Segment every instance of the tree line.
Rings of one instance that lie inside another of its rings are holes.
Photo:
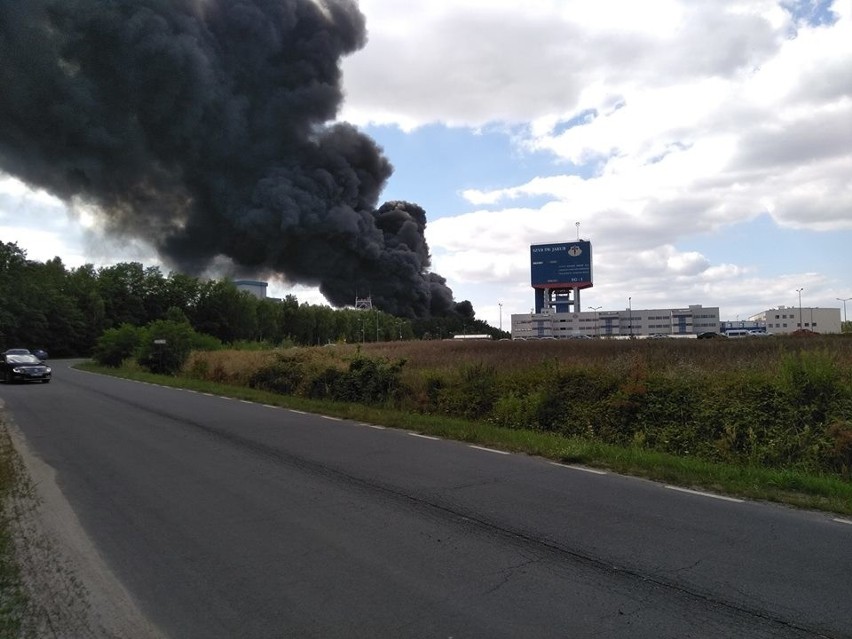
[[[196,332],[214,337],[222,343],[231,345],[241,342],[263,342],[269,344],[317,345],[341,342],[362,342],[444,338],[463,333],[481,333],[497,337],[507,335],[476,318],[469,302],[460,303],[461,314],[452,317],[412,320],[396,317],[377,310],[336,309],[323,305],[301,303],[291,294],[280,300],[270,298],[262,299],[239,289],[230,280],[205,280],[174,272],[165,275],[157,266],[146,267],[135,261],[97,268],[90,264],[68,270],[58,257],[43,263],[27,259],[26,252],[13,243],[0,242],[0,351],[13,347],[44,348],[54,357],[89,355],[103,332],[126,325],[140,327],[171,318],[179,312]]]

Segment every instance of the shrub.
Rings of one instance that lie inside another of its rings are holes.
[[[143,330],[137,358],[139,364],[153,373],[164,374],[174,374],[181,370],[191,351],[194,343],[204,342],[188,323],[169,320],[158,320],[150,324]]]
[[[332,385],[332,398],[340,401],[379,404],[396,400],[401,387],[400,378],[401,370],[406,360],[399,360],[395,362],[379,359],[374,359],[358,356],[350,363],[348,372],[335,376]]]
[[[487,417],[496,403],[498,397],[497,376],[494,368],[480,363],[462,365],[458,373],[448,383],[438,382],[432,379],[431,392],[434,397],[437,411],[451,415],[471,419],[477,419]]]
[[[826,433],[830,442],[825,455],[826,459],[826,464],[831,470],[835,471],[848,478],[852,475],[852,422],[848,421],[836,421],[827,428]]]
[[[277,393],[289,395],[296,394],[305,377],[303,363],[294,357],[280,357],[278,361],[270,365],[262,367],[252,374],[248,383],[250,387],[268,390]]]
[[[123,361],[134,355],[143,338],[143,329],[129,324],[123,324],[117,328],[106,330],[98,340],[95,346],[92,357],[98,363],[105,366],[116,367],[120,366]]]
[[[834,403],[843,394],[840,385],[841,376],[834,355],[824,350],[802,351],[785,355],[781,363],[781,375],[792,404],[798,407],[803,423],[825,423],[831,413]]]
[[[491,421],[500,426],[519,429],[536,427],[536,416],[542,401],[541,393],[534,392],[529,394],[523,395],[512,392],[499,396],[494,406],[491,415]]]

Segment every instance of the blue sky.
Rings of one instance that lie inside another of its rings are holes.
[[[427,3],[360,0],[370,36],[367,45],[342,63],[346,101],[338,117],[360,127],[380,144],[396,169],[381,198],[415,201],[426,209],[433,270],[446,277],[457,299],[470,299],[479,318],[508,329],[510,314],[528,312],[534,296],[529,286],[529,244],[573,240],[578,232],[593,243],[595,287],[583,293],[583,306],[624,309],[630,296],[634,308],[679,307],[694,303],[720,307],[723,319],[741,318],[778,305],[797,305],[799,287],[804,305],[841,307],[836,298],[852,297],[852,24],[852,4],[847,1],[705,0],[611,0],[599,3],[570,0],[431,0]],[[70,211],[47,194],[34,194],[13,180],[0,178],[0,239],[18,242],[34,260],[61,256],[66,265],[157,260],[145,246],[108,240],[98,233],[97,217],[78,205]],[[322,301],[317,292],[272,281],[272,293],[294,292],[305,301]]]

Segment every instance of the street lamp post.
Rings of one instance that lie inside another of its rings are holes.
[[[502,301],[498,302],[499,310],[499,329],[502,333],[502,308],[503,304]]]
[[[631,338],[633,337],[632,322],[632,296],[628,298],[629,320],[629,334]]]
[[[799,329],[803,329],[802,305],[802,294],[803,288],[796,289],[798,293],[799,303]]]
[[[591,307],[590,305],[589,309],[594,311],[595,313],[595,333],[596,337],[599,337],[599,327],[598,312],[600,308],[603,308],[601,306],[595,307]]]
[[[848,298],[836,298],[837,300],[842,302],[843,304],[843,322],[845,323],[847,322],[846,307],[846,302],[852,300],[852,297]]]

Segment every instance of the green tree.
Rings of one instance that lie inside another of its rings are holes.
[[[144,284],[145,276],[142,264],[135,262],[130,263],[122,263],[100,269],[98,273],[98,282],[100,294],[104,302],[106,320],[108,325],[116,326],[127,323],[139,326],[146,324],[147,316],[144,300],[146,290]]]
[[[256,337],[258,341],[276,344],[280,343],[284,338],[284,307],[280,302],[268,299],[264,299],[259,301],[256,308],[257,326],[257,332]]]
[[[201,285],[198,302],[190,315],[191,322],[196,330],[216,337],[224,343],[232,343],[239,340],[250,340],[254,338],[257,328],[256,299],[251,294],[237,289],[231,281],[209,281]]]
[[[106,314],[105,305],[100,293],[97,273],[93,265],[87,264],[70,271],[65,278],[65,291],[78,311],[81,323],[74,343],[70,344],[70,354],[85,354],[90,352],[106,327]]]
[[[134,355],[142,342],[144,333],[143,328],[126,323],[116,328],[107,329],[97,341],[92,356],[95,361],[105,366],[116,367],[120,366],[124,360]]]

